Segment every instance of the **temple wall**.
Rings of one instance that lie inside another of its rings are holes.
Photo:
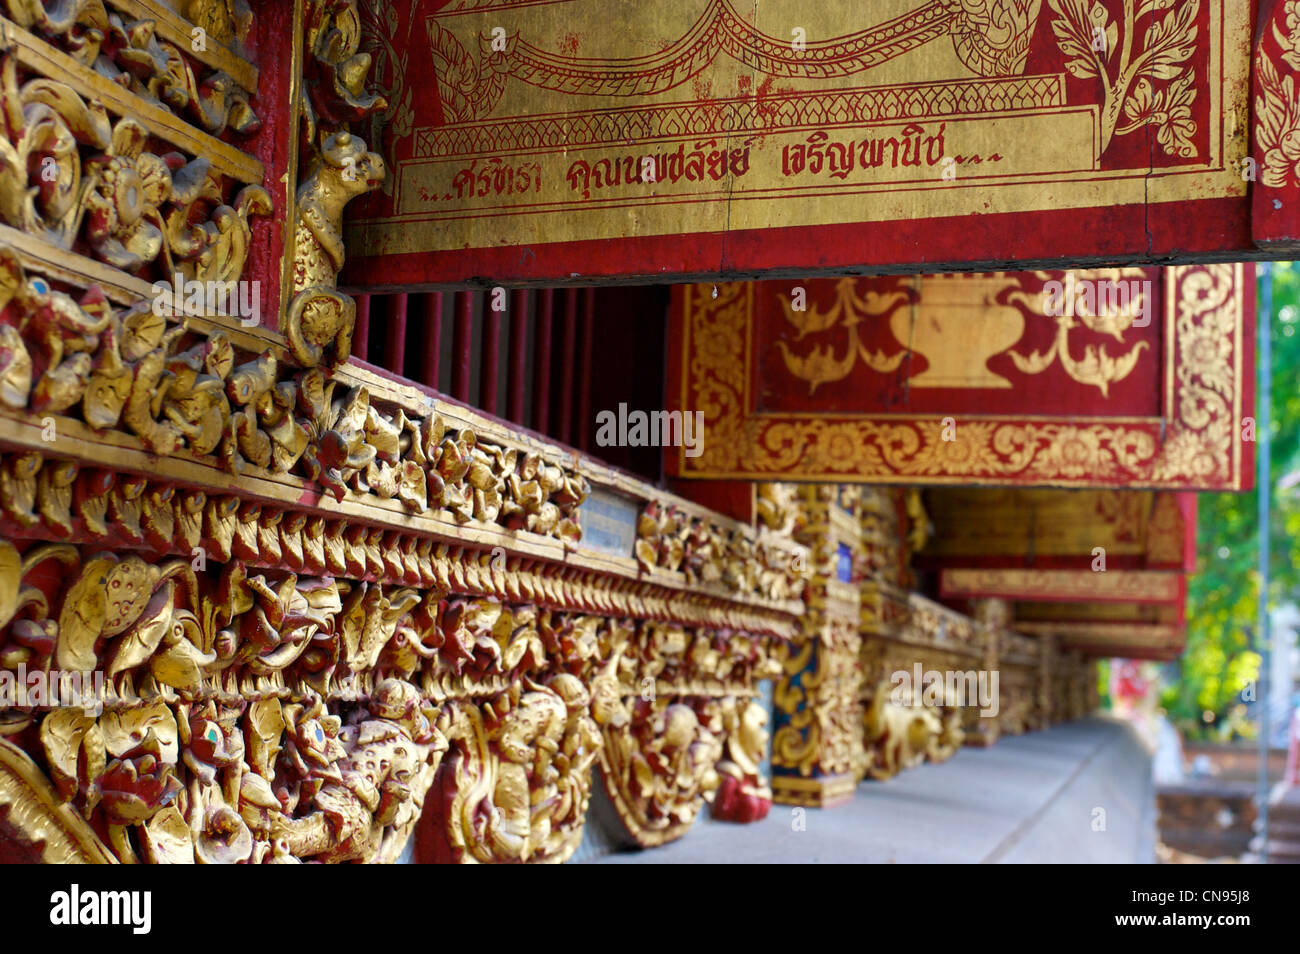
[[[1001,667],[1010,698],[990,735],[1037,727],[1087,710],[1086,666],[1038,656],[1040,644],[946,609],[908,590],[901,495],[826,485],[764,489],[759,520],[737,521],[351,356],[356,303],[337,289],[343,207],[383,181],[384,161],[352,130],[376,112],[352,3],[87,2],[40,14],[41,5],[5,2],[0,87],[6,109],[0,171],[0,670],[24,693],[0,708],[0,842],[6,860],[114,862],[562,862],[577,852],[597,784],[608,840],[648,848],[681,837],[707,804],[720,819],[754,821],[776,800],[818,805],[851,796],[857,782],[948,755],[980,730],[952,699],[911,708],[883,700],[882,682],[894,669]],[[27,691],[64,673],[93,673],[103,689],[77,699]],[[773,679],[770,727],[760,684]]]

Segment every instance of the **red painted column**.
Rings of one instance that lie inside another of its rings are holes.
[[[528,319],[528,306],[531,295],[527,290],[517,290],[512,293],[510,324],[507,417],[511,422],[522,425],[524,421],[524,406],[526,367],[526,354]]]
[[[424,349],[422,357],[422,382],[432,388],[437,389],[439,385],[439,378],[442,330],[442,292],[432,292],[423,296],[423,315],[425,324]]]
[[[591,420],[591,401],[595,316],[596,288],[588,288],[583,291],[583,307],[582,311],[579,352],[580,358],[578,381],[578,414],[576,424],[576,446],[583,451],[589,450],[588,443],[589,424]]]
[[[474,302],[474,292],[457,292],[456,297],[453,337],[452,395],[457,401],[468,402],[469,394],[472,348],[471,337],[472,333]]]
[[[357,314],[354,329],[352,348],[352,354],[360,360],[367,360],[370,324],[371,294],[361,294],[356,297]]]
[[[553,289],[544,289],[538,294],[534,375],[534,413],[533,430],[550,435],[550,388],[554,302],[555,294]]]
[[[497,413],[497,403],[502,313],[494,309],[494,293],[489,292],[485,305],[480,366],[481,365],[479,407],[491,415]]]
[[[558,438],[562,443],[571,444],[573,425],[575,357],[577,342],[578,289],[566,289],[564,300],[563,332],[561,342],[560,408],[558,426]]]
[[[388,317],[385,347],[384,366],[398,376],[404,374],[407,320],[409,301],[409,293],[400,293],[392,297],[392,306]]]

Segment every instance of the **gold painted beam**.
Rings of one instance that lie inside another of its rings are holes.
[[[466,525],[432,512],[410,513],[396,499],[385,500],[369,495],[351,495],[339,503],[293,475],[250,472],[240,475],[237,487],[240,499],[358,520],[367,524],[429,535],[446,544],[490,549],[499,546],[511,554],[547,560],[578,569],[657,584],[673,591],[709,596],[735,603],[738,595],[719,583],[688,582],[683,573],[659,568],[644,571],[634,559],[613,556],[540,535],[484,523]],[[97,432],[76,419],[35,414],[0,417],[0,445],[20,447],[97,466],[153,475],[185,485],[221,493],[235,488],[230,474],[183,452],[161,459],[141,448],[132,436],[118,431]],[[750,605],[793,616],[801,614],[805,605],[800,600],[773,600],[751,595],[738,599]],[[55,419],[55,441],[44,440],[44,424],[49,417]],[[638,496],[656,498],[661,494],[642,484]]]
[[[1036,623],[1016,622],[1016,629],[1029,635],[1058,636],[1064,648],[1077,644],[1086,644],[1092,646],[1113,646],[1118,655],[1125,649],[1156,649],[1173,648],[1179,645],[1182,638],[1182,630],[1178,626],[1162,624],[1118,623],[1094,623],[1090,622],[1068,623]]]

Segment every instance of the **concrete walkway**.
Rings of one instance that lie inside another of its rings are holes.
[[[650,851],[622,852],[592,859],[590,863],[1136,863],[1153,863],[1155,833],[1154,800],[1149,753],[1126,723],[1096,717],[1047,731],[1003,739],[990,749],[964,748],[945,764],[925,764],[888,782],[863,782],[852,801],[826,810],[774,806],[767,820],[744,827],[703,818],[678,842]]]

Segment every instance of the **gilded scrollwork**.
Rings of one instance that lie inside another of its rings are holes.
[[[1122,16],[1116,20],[1107,4],[1093,0],[1047,0],[1056,16],[1050,23],[1062,54],[1067,58],[1066,69],[1078,79],[1099,79],[1104,93],[1101,121],[1101,147],[1103,154],[1116,136],[1130,135],[1146,127],[1154,127],[1154,136],[1166,154],[1185,159],[1196,155],[1197,126],[1192,109],[1196,96],[1193,70],[1189,63],[1197,49],[1200,0],[1169,0],[1157,3],[1122,0]]]
[[[637,840],[644,845],[659,844],[679,837],[691,825],[706,800],[711,798],[720,781],[715,767],[723,752],[714,700],[676,701],[658,697],[633,703],[629,727],[607,735],[602,754],[603,777],[616,780],[609,790],[622,818],[636,831]]]
[[[531,666],[538,681],[529,678],[500,695],[482,702],[459,702],[451,707],[449,735],[452,746],[437,783],[427,827],[421,832],[421,850],[433,861],[562,863],[576,850],[581,838],[592,782],[592,767],[603,744],[600,727],[609,715],[578,676],[565,671],[543,676],[546,659],[539,659]],[[611,625],[610,621],[555,619],[557,627]],[[580,662],[570,654],[569,663]]]
[[[861,688],[863,673],[860,656],[863,639],[859,627],[859,602],[855,586],[843,579],[841,569],[854,570],[841,566],[841,544],[851,553],[861,553],[854,521],[835,485],[801,485],[794,538],[809,549],[803,572],[807,576],[806,609],[800,630],[782,657],[782,672],[772,692],[775,714],[772,742],[773,791],[778,802],[820,805],[848,796],[865,769]]]
[[[616,626],[600,633],[599,668],[591,678],[594,716],[604,740],[599,759],[604,787],[631,842],[647,848],[678,838],[687,831],[706,803],[713,802],[719,791],[724,792],[723,816],[735,821],[753,821],[764,816],[771,799],[756,771],[766,744],[765,713],[751,701],[755,683],[778,672],[781,641],[742,632],[644,621],[631,628]]]
[[[1257,143],[1264,155],[1259,177],[1263,185],[1275,189],[1291,187],[1300,188],[1300,95],[1297,91],[1297,77],[1300,73],[1300,1],[1289,0],[1284,4],[1279,4],[1279,11],[1271,26],[1271,34],[1279,49],[1277,57],[1272,56],[1260,45],[1255,58],[1260,93],[1255,99],[1255,132]]]
[[[19,453],[0,462],[0,528],[26,538],[48,537],[82,545],[140,547],[156,553],[174,552],[223,564],[238,561],[251,570],[289,570],[301,576],[348,576],[396,587],[426,587],[484,601],[464,609],[452,602],[459,623],[449,636],[466,660],[474,655],[475,636],[468,635],[500,611],[500,601],[534,602],[553,607],[639,617],[657,615],[682,623],[763,635],[788,636],[793,627],[788,610],[725,602],[712,594],[682,591],[653,582],[616,582],[597,572],[576,572],[554,564],[436,540],[417,533],[359,527],[344,519],[246,502],[233,493],[204,491],[31,453]],[[707,667],[681,670],[684,678],[711,692],[733,676],[761,671],[752,639],[737,636],[716,648],[702,641],[692,651]]]
[[[134,20],[106,8],[102,0],[67,0],[55,4],[23,0],[5,0],[4,12],[16,25],[32,32],[111,83],[126,88],[143,101],[196,123],[212,136],[228,130],[242,136],[254,135],[262,126],[250,103],[251,92],[238,85],[225,70],[205,68],[188,50],[162,37],[153,18]],[[209,39],[225,43],[246,38],[253,17],[244,0],[234,0],[242,10],[232,17],[224,1],[198,0],[186,12],[193,27],[201,28],[204,47]]]

